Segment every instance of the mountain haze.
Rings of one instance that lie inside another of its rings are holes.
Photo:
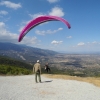
[[[59,54],[58,53],[54,51],[48,50],[37,48],[27,46],[21,45],[10,43],[5,43],[1,42],[0,45],[0,55],[5,56],[6,56],[20,60],[22,60],[26,62],[32,63],[38,59],[40,60],[44,60],[49,56],[54,56],[55,54]]]

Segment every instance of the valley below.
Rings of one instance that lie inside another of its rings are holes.
[[[49,62],[51,67],[54,68],[56,68],[62,71],[64,75],[65,74],[67,73],[67,75],[69,71],[71,75],[75,75],[78,76],[76,75],[83,76],[100,76],[100,55],[94,54],[57,54],[59,55],[55,55],[54,57],[49,57],[49,60],[46,62]]]

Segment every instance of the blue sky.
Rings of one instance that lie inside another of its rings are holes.
[[[30,46],[39,48],[52,50],[56,51],[75,52],[99,52],[100,50],[100,0],[7,0],[9,1],[4,0],[0,0],[0,42],[9,42],[19,44],[24,44]],[[59,21],[53,21],[47,22],[37,26],[28,32],[21,42],[18,42],[18,39],[20,32],[27,23],[32,20],[41,15],[50,15],[57,16],[61,17],[65,19],[70,23],[71,27],[71,29],[68,29],[65,24]]]

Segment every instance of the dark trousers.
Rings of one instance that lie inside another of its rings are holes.
[[[49,70],[50,72],[50,68],[46,68],[47,73]]]

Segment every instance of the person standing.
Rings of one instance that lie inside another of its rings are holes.
[[[36,61],[38,62],[34,64],[33,69],[33,73],[35,73],[35,81],[37,84],[37,76],[39,81],[41,84],[41,67],[39,61],[39,60]]]

